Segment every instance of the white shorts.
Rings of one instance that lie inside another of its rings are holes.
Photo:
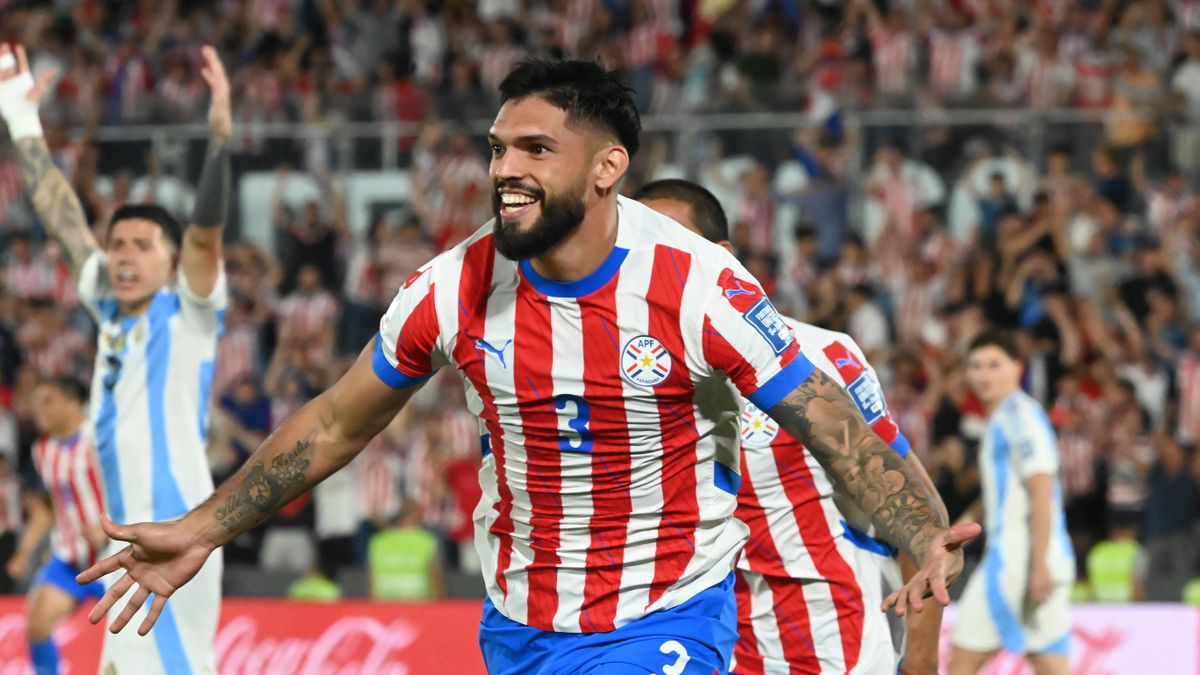
[[[218,548],[210,557],[198,574],[171,597],[151,632],[145,637],[138,635],[137,630],[151,603],[147,602],[123,630],[115,635],[106,631],[100,671],[101,675],[217,675],[213,646],[219,618],[223,561],[222,551]],[[131,594],[127,593],[108,613],[110,622],[120,614]],[[106,587],[118,580],[125,572],[120,570],[104,578]]]
[[[859,664],[852,673],[895,673],[902,653],[906,629],[904,619],[891,612],[883,613],[880,608],[885,597],[902,586],[902,579],[898,563],[894,558],[857,547],[854,562],[857,577],[863,593],[865,612],[863,643]]]
[[[1026,607],[1027,582],[1024,571],[1006,570],[985,559],[969,580],[958,605],[952,639],[953,646],[969,651],[987,653],[1000,649],[1016,654],[1027,653],[1043,654],[1068,653],[1071,628],[1070,603],[1070,583],[1057,586],[1048,600],[1035,608]]]
[[[855,576],[856,587],[850,588],[824,580],[796,579],[764,575],[737,568],[738,639],[732,672],[739,675],[806,674],[847,673],[846,662],[854,662],[850,673],[869,675],[895,672],[898,660],[886,615],[879,610],[884,594],[884,576],[888,565],[895,569],[895,560],[855,547],[847,541],[839,545],[840,557],[848,562]]]

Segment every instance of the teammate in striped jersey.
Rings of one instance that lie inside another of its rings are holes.
[[[30,500],[30,518],[17,549],[7,568],[14,579],[23,577],[39,544],[48,531],[51,537],[51,556],[32,581],[26,607],[26,629],[34,671],[39,675],[51,675],[59,672],[57,648],[52,637],[54,630],[87,598],[99,599],[104,591],[99,581],[80,586],[73,578],[83,569],[93,564],[107,539],[100,526],[103,505],[93,439],[84,423],[86,390],[82,384],[70,377],[60,377],[40,382],[33,394],[35,424],[41,437],[34,446],[32,454],[42,489]]]
[[[83,582],[122,568],[128,573],[99,603],[107,609],[136,583],[139,587],[114,627],[119,630],[153,592],[152,611],[139,630],[148,630],[172,594],[188,581],[212,551],[348,462],[395,414],[437,367],[454,366],[465,383],[470,410],[480,418],[483,496],[475,512],[476,538],[488,590],[479,641],[491,673],[725,673],[737,635],[732,568],[747,532],[733,517],[738,482],[737,404],[707,406],[706,392],[733,380],[739,391],[806,443],[887,536],[925,564],[897,609],[918,608],[927,589],[946,603],[945,582],[960,570],[959,542],[975,534],[970,527],[952,532],[912,470],[868,428],[848,395],[802,356],[789,330],[745,270],[727,252],[635,201],[618,196],[618,186],[637,147],[640,124],[628,90],[598,64],[585,61],[530,61],[512,71],[501,87],[502,105],[490,133],[494,220],[406,280],[381,323],[380,333],[341,380],[286,421],[213,498],[176,523],[105,524],[109,535],[132,544],[83,573]]]
[[[156,205],[123,205],[109,222],[103,250],[92,235],[79,201],[66,177],[55,167],[42,134],[37,107],[53,73],[34,83],[22,47],[0,46],[0,110],[14,143],[39,220],[58,242],[78,282],[80,299],[99,326],[98,352],[92,384],[91,415],[108,512],[117,521],[166,520],[180,516],[213,492],[206,456],[206,425],[214,360],[226,303],[221,243],[230,183],[228,142],[232,129],[228,82],[215,49],[204,47],[202,73],[213,93],[209,119],[212,136],[197,188],[192,222],[184,231],[169,212]],[[122,672],[215,673],[213,646],[220,602],[220,556],[216,556],[200,573],[197,583],[182,593],[150,640],[113,632],[106,636],[100,669]],[[107,607],[100,606],[90,617],[98,621]]]
[[[988,532],[983,559],[968,582],[959,603],[950,664],[951,675],[967,675],[979,672],[998,649],[1025,655],[1038,675],[1070,674],[1069,653],[1071,634],[1070,595],[1075,575],[1073,547],[1067,535],[1059,479],[1060,466],[1054,431],[1046,412],[1036,400],[1021,390],[1022,365],[1016,344],[1007,334],[995,332],[982,334],[971,343],[967,363],[967,381],[989,410],[988,426],[980,447],[979,466],[982,495],[962,518],[975,517],[981,508]]]
[[[835,490],[824,469],[804,453],[802,446],[752,403],[742,400],[740,439],[742,474],[736,517],[749,526],[751,538],[737,564],[738,635],[734,671],[743,675],[767,673],[895,672],[896,648],[886,617],[874,609],[882,603],[885,587],[896,587],[900,572],[893,558],[897,549],[869,535],[870,520]],[[786,318],[795,334],[803,355],[846,389],[874,431],[908,462],[941,506],[936,490],[891,416],[873,369],[851,337]],[[730,250],[728,224],[719,202],[703,186],[670,178],[645,184],[634,197],[698,234]],[[941,611],[936,607],[908,618],[902,673],[936,673]],[[906,577],[916,571],[904,557]]]

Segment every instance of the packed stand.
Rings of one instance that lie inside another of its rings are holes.
[[[491,216],[486,159],[473,124],[494,114],[496,86],[512,64],[530,55],[593,55],[624,70],[645,116],[802,110],[801,129],[717,132],[688,137],[651,132],[625,189],[651,178],[681,174],[706,184],[726,205],[740,257],[787,314],[852,334],[880,370],[894,415],[933,475],[953,516],[979,492],[973,462],[986,414],[963,382],[964,345],[987,323],[1016,327],[1029,360],[1026,388],[1046,404],[1059,431],[1069,526],[1085,574],[1090,552],[1135,539],[1142,586],[1122,596],[1175,600],[1196,569],[1200,419],[1200,202],[1193,198],[1200,166],[1200,2],[1043,1],[714,3],[484,0],[432,10],[422,2],[265,1],[80,3],[63,15],[37,3],[0,3],[1,37],[37,46],[33,69],[58,68],[53,100],[44,110],[49,143],[99,231],[117,204],[168,194],[167,158],[147,143],[96,141],[98,127],[201,122],[204,91],[193,56],[199,36],[217,36],[233,79],[239,171],[274,171],[272,250],[237,237],[225,249],[231,297],[214,385],[210,462],[218,479],[231,473],[275,425],[338,376],[371,336],[394,291],[419,266]],[[372,534],[433,529],[443,563],[471,571],[471,512],[478,495],[478,431],[457,383],[443,376],[344,472],[231,546],[229,560],[327,579],[370,563]],[[18,476],[28,469],[30,391],[40,373],[90,374],[94,340],[57,250],[34,221],[12,153],[0,144],[0,235],[4,238],[0,331],[0,529],[20,529]],[[379,141],[346,147],[330,140],[339,122],[411,122],[393,150],[415,181],[408,204],[373,212],[361,235],[348,226],[344,172],[383,164]],[[1016,108],[1021,116],[960,125],[954,113],[965,108]],[[857,114],[877,110],[916,110],[906,123],[848,124]],[[285,198],[289,181],[315,179],[320,194],[298,203]],[[297,139],[270,129],[275,122],[303,122],[313,133]],[[1049,116],[1033,128],[1017,122],[1043,111]]]

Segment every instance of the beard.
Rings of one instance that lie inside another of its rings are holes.
[[[559,195],[548,196],[544,191],[531,189],[525,186],[509,185],[527,191],[540,201],[541,215],[527,231],[519,231],[517,223],[504,221],[501,216],[501,203],[498,189],[493,192],[493,207],[495,218],[493,230],[494,245],[501,254],[514,261],[532,258],[543,254],[559,243],[580,226],[585,216],[585,205],[586,185],[581,186],[578,190]]]

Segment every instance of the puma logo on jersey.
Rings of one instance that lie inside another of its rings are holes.
[[[475,349],[482,351],[495,357],[503,369],[507,370],[507,365],[505,356],[505,352],[512,343],[511,339],[498,349],[482,338],[476,338],[475,343]]]
[[[743,286],[741,280],[735,278],[733,281],[736,286],[735,288],[728,288],[723,290],[728,300],[736,297],[742,295],[748,295],[752,296],[756,294]]]
[[[861,367],[857,360],[852,357],[844,357],[836,359],[835,363],[835,367],[839,369],[843,367],[847,367],[851,366],[856,367]]]

